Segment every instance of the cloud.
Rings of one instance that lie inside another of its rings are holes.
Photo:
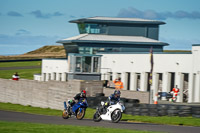
[[[59,12],[55,12],[54,11],[53,16],[62,16],[65,15]]]
[[[20,31],[19,29],[15,35],[29,35],[31,33],[29,31],[22,29],[20,29]]]
[[[168,12],[170,11],[164,12],[157,12],[153,10],[150,10],[142,11],[132,7],[130,7],[126,9],[121,9],[118,14],[117,17],[129,17],[134,18],[132,17],[140,18],[151,19],[166,20],[168,18],[183,19],[181,18],[194,19],[200,19],[200,12],[198,11],[188,12],[180,10],[179,10],[175,12]]]
[[[47,19],[53,17],[61,16],[65,15],[59,12],[49,13],[43,13],[39,10],[35,10],[37,11],[32,11],[30,14],[35,16],[37,18]]]
[[[21,17],[24,16],[19,13],[14,11],[10,11],[6,14],[9,16]]]
[[[76,18],[76,16],[71,15],[68,17],[72,18]]]

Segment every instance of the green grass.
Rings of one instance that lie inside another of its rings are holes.
[[[133,133],[131,132],[138,133],[151,133],[147,131],[145,131],[127,130],[121,129],[103,128],[98,127],[78,126],[62,125],[42,124],[25,123],[19,122],[8,122],[0,121],[0,132],[3,133],[11,133],[16,132],[24,133],[28,132],[31,133],[31,132],[35,133],[39,132],[48,133],[59,133],[63,132],[76,133],[88,133],[92,132],[99,133],[105,132],[103,133],[114,133],[112,132],[119,133]],[[23,106],[18,104],[4,103],[0,103],[0,110],[14,111],[18,112],[22,112],[34,114],[38,114],[54,116],[60,116],[61,118],[62,111],[60,110],[51,109],[47,108],[43,108],[27,106]],[[95,111],[95,109],[93,109],[87,108],[85,117],[84,118],[84,119],[89,118],[91,119]]]
[[[41,61],[25,61],[21,62],[2,62],[0,63],[0,67],[15,67],[28,66],[41,66]]]
[[[0,70],[0,78],[8,79],[12,79],[12,75],[16,72],[18,72],[19,75],[21,79],[33,79],[33,75],[36,74],[41,73],[41,68],[36,68],[34,69],[23,69],[9,70]]]
[[[21,122],[10,122],[0,121],[0,132],[3,133],[40,133],[64,133],[62,132],[71,133],[103,133],[101,132],[106,133],[152,133],[154,132],[144,131],[129,130],[123,129],[119,129],[107,128],[99,127],[81,126],[63,125],[44,124],[29,123]]]
[[[171,116],[172,117],[166,116],[160,116],[156,117],[148,116],[140,116],[124,115],[122,118],[122,120],[126,120],[134,122],[140,122],[151,123],[160,124],[177,125],[194,126],[200,126],[200,118],[189,117],[185,117]]]
[[[48,115],[53,116],[61,116],[62,114],[62,110],[59,110],[47,108],[34,107],[30,106],[24,106],[19,104],[3,103],[0,102],[0,110],[14,111],[18,112],[22,112],[34,114]],[[86,115],[85,113],[85,118],[92,119],[92,115],[90,115],[95,113],[95,109],[87,108]]]
[[[123,113],[122,120],[125,121],[139,122],[152,123],[162,124],[177,125],[195,126],[200,126],[200,120],[199,118],[187,117],[174,117],[164,116],[160,117],[142,116],[135,116],[124,114]],[[51,109],[47,108],[43,108],[27,106],[23,106],[18,104],[4,103],[0,103],[0,110],[4,110],[22,112],[34,114],[51,115],[56,116],[60,116],[61,118],[62,111],[60,110]],[[87,108],[85,117],[83,118],[88,119],[92,119],[93,115],[95,111],[95,109]]]
[[[0,78],[8,79],[12,79],[12,75],[16,72],[18,72],[18,73],[20,77],[20,78],[25,79],[33,79],[33,75],[36,74],[41,73],[41,68],[35,68],[33,69],[20,69],[4,70],[0,70]],[[30,66],[41,66],[41,61],[26,61],[22,62],[2,62],[0,63],[0,67],[15,67]]]

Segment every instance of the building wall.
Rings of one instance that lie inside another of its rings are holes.
[[[200,102],[200,46],[192,46],[192,54],[176,54],[178,53],[171,54],[164,54],[166,53],[158,54],[154,53],[153,56],[154,63],[153,76],[153,82],[152,86],[148,86],[148,80],[150,69],[150,53],[124,54],[106,54],[101,53],[102,57],[101,58],[101,80],[113,80],[118,77],[122,77],[122,82],[124,82],[124,90],[138,91],[136,90],[140,88],[140,91],[148,91],[153,90],[153,99],[155,99],[158,91],[167,92],[171,91],[171,89],[177,85],[180,91],[178,98],[178,102],[183,102],[183,94],[186,89],[188,97],[188,102],[192,103],[193,102]],[[48,81],[48,79],[60,81],[66,81],[68,70],[68,64],[66,59],[44,59],[42,67],[42,81]],[[51,78],[48,76],[50,74]]]
[[[66,59],[43,59],[42,62],[42,72],[45,73],[50,73],[55,71],[56,72],[60,72],[60,73],[64,72],[68,72],[68,60]]]
[[[154,53],[153,56],[154,63],[153,72],[153,82],[152,86],[148,86],[148,78],[150,71],[151,64],[150,63],[150,53],[136,54],[102,54],[101,70],[102,76],[102,80],[108,80],[112,79],[113,80],[118,77],[121,77],[122,81],[124,84],[124,90],[130,89],[128,90],[136,91],[138,86],[139,86],[140,91],[148,91],[151,89],[153,93],[152,99],[155,99],[157,94],[159,90],[163,92],[169,92],[176,84],[180,90],[178,97],[178,102],[183,102],[183,94],[185,90],[187,90],[188,102],[200,102],[200,47],[195,45],[192,49],[192,54],[167,54],[161,53],[163,54],[158,54]],[[139,74],[140,78],[138,79]]]
[[[147,54],[100,54],[104,56],[102,56],[101,68],[110,68],[109,70],[113,72],[120,72],[118,73],[127,72],[150,72],[150,65],[151,67],[150,60],[150,54],[146,53]],[[153,54],[154,62],[154,72],[156,72],[160,73],[168,71],[169,72],[177,72],[179,71],[188,73],[192,71],[192,54]],[[105,73],[107,71],[104,69],[102,69],[101,73]]]
[[[42,75],[41,80],[44,81],[54,80],[59,81],[66,81],[67,79],[67,74],[69,71],[68,64],[68,60],[66,59],[43,59],[42,62]]]

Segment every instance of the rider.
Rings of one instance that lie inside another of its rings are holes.
[[[109,96],[107,102],[105,102],[109,105],[107,106],[115,104],[120,101],[120,96],[121,92],[119,90],[115,90],[114,93]]]
[[[86,99],[86,91],[84,90],[82,90],[81,93],[76,94],[76,95],[73,100],[69,100],[68,103],[71,107],[72,106],[76,103],[81,99],[84,98],[82,99]]]
[[[120,97],[121,93],[119,90],[115,90],[113,94],[110,95],[105,103],[105,104],[102,109],[101,111],[104,113],[106,113],[106,110],[108,106],[113,105],[120,101]]]

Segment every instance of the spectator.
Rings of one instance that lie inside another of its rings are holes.
[[[121,78],[119,78],[113,81],[113,82],[115,85],[115,89],[118,90],[122,90],[123,88],[123,82],[121,82]]]
[[[20,77],[17,72],[13,74],[12,79],[13,80],[14,80],[18,81]]]

